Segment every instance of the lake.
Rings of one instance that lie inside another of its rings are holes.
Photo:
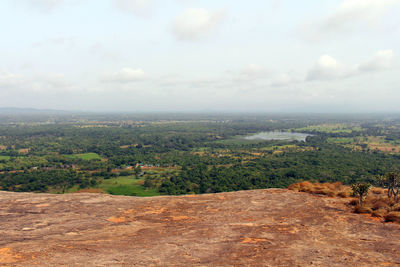
[[[281,140],[300,141],[305,141],[307,136],[311,136],[310,134],[302,133],[282,132],[262,132],[255,134],[247,136],[246,136],[242,139],[249,140]]]

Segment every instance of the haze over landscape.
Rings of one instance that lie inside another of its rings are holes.
[[[176,0],[3,0],[0,4],[0,21],[3,26],[0,48],[0,107],[104,111],[201,111],[324,112],[399,112],[400,86],[399,52],[400,42],[400,0],[336,0],[318,1],[254,0],[250,2],[225,0],[216,1]]]

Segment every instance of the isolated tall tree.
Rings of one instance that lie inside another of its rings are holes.
[[[361,183],[357,183],[352,185],[351,186],[354,195],[359,197],[359,204],[362,205],[363,203],[363,201],[367,195],[369,190],[371,186],[371,184]]]
[[[396,202],[400,199],[398,199],[400,191],[400,176],[398,173],[390,172],[386,174],[387,175],[377,177],[378,182],[384,187],[388,189],[388,198],[391,199],[393,195],[393,197],[395,202]]]

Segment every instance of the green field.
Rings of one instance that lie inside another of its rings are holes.
[[[111,179],[103,180],[99,186],[102,189],[106,192],[113,195],[139,196],[142,197],[157,196],[159,194],[156,189],[147,189],[139,183],[143,182],[143,179],[137,179],[133,176],[127,176],[125,177],[120,177]]]
[[[65,156],[69,158],[73,158],[85,160],[101,160],[102,158],[96,153],[83,153],[85,154],[81,154],[65,155]]]
[[[0,160],[4,160],[7,161],[11,159],[11,157],[9,156],[4,156],[0,155]]]
[[[349,133],[362,131],[362,127],[345,124],[342,124],[338,123],[336,124],[327,124],[313,125],[305,127],[294,129],[295,131],[300,132],[308,132],[312,131],[324,133]]]

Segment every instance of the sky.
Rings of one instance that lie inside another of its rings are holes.
[[[95,111],[185,112],[190,111],[213,112],[400,112],[400,0],[254,0],[248,1],[226,0],[0,0],[0,107]]]

